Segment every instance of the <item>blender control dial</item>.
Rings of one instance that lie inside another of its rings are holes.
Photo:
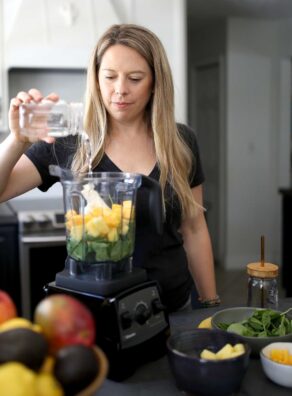
[[[133,320],[131,313],[128,311],[124,311],[120,316],[121,321],[121,325],[124,330],[130,328],[132,324]]]
[[[152,312],[147,306],[145,303],[140,303],[136,306],[135,311],[134,317],[136,321],[136,322],[142,325],[151,317]]]
[[[165,310],[165,307],[161,302],[159,298],[156,298],[152,301],[151,306],[152,304],[153,313],[156,314],[160,313],[160,312]]]

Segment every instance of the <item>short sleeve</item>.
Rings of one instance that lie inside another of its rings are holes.
[[[38,142],[33,144],[24,154],[30,159],[37,169],[40,175],[42,180],[42,184],[38,188],[42,191],[46,191],[55,183],[60,179],[50,175],[49,170],[49,164],[58,165],[65,168],[70,168],[73,156],[76,149],[76,140],[72,141],[72,136],[71,139],[67,138],[58,138],[55,143],[49,144],[43,141]]]
[[[197,140],[195,132],[193,129],[183,124],[177,124],[179,132],[190,149],[193,155],[192,168],[189,173],[190,185],[192,188],[202,184],[205,180],[200,154],[199,146]]]

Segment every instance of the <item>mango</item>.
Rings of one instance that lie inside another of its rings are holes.
[[[216,355],[218,359],[225,359],[230,357],[233,351],[233,348],[231,344],[227,344],[217,352]]]
[[[198,328],[205,328],[210,329],[212,328],[211,323],[211,321],[212,317],[207,317],[207,318],[203,320],[199,323]]]
[[[77,226],[75,226],[71,228],[70,234],[72,238],[73,239],[77,241],[80,241],[82,239],[83,233],[83,226],[81,225]]]
[[[245,349],[243,344],[235,344],[233,347],[232,345],[228,343],[215,353],[212,352],[207,349],[205,349],[201,352],[200,357],[204,359],[211,360],[220,360],[232,358],[239,356],[245,352]]]
[[[216,354],[206,349],[204,349],[201,353],[200,357],[207,360],[217,360],[217,358]]]
[[[118,233],[116,228],[111,228],[113,229],[110,229],[107,235],[108,241],[113,242],[117,241],[118,239]]]
[[[0,328],[0,332],[9,330],[15,328],[28,328],[35,331],[40,332],[41,332],[41,328],[39,325],[35,324],[32,323],[32,322],[25,318],[19,317],[15,317],[17,318],[13,318],[1,324]]]
[[[123,201],[122,216],[125,219],[130,220],[131,217],[132,205],[131,201]]]

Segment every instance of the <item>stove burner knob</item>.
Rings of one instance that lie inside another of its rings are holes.
[[[166,308],[161,302],[159,298],[155,298],[152,302],[151,305],[152,303],[152,309],[154,314],[156,314],[160,313],[160,312],[165,310]]]
[[[136,322],[142,325],[149,319],[152,313],[151,311],[145,304],[141,303],[137,305],[135,312],[135,318]]]
[[[41,214],[35,217],[35,221],[41,226],[44,226],[49,224],[50,223],[50,219],[47,215],[43,214]]]
[[[29,215],[25,216],[24,216],[21,222],[22,222],[23,225],[27,226],[31,226],[35,221],[33,216]]]
[[[121,325],[124,330],[130,328],[132,324],[132,316],[129,311],[124,311],[120,316],[121,321]]]

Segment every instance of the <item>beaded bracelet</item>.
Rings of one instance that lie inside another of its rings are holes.
[[[217,294],[216,297],[212,299],[210,299],[200,300],[200,301],[202,305],[202,306],[207,308],[210,307],[214,307],[220,305],[221,301],[219,296]]]

